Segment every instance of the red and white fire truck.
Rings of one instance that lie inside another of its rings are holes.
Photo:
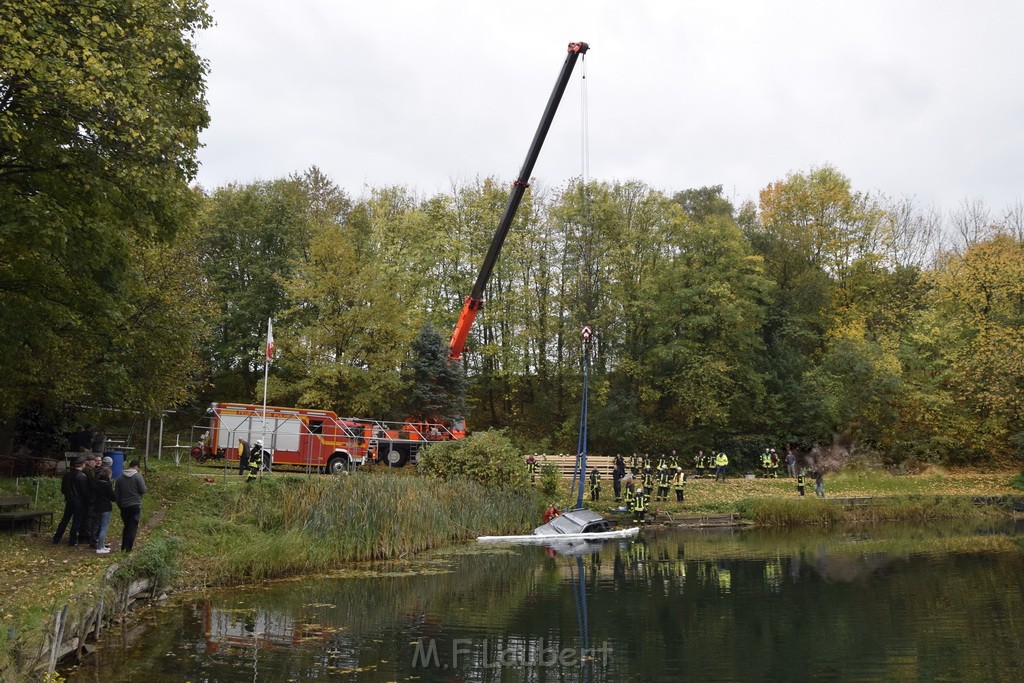
[[[332,411],[233,403],[212,403],[207,412],[199,445],[192,449],[192,455],[201,460],[220,458],[237,462],[239,458],[239,441],[243,440],[251,446],[259,439],[272,452],[274,465],[300,466],[335,473],[346,470],[352,464],[362,464],[379,461],[393,467],[400,467],[409,462],[415,463],[420,449],[429,443],[464,438],[466,434],[464,424],[460,421],[449,425],[439,421],[420,421],[390,422],[361,418],[340,417]]]

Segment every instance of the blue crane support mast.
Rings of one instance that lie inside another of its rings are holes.
[[[577,60],[590,49],[585,41],[568,44],[568,52],[520,172],[514,183],[506,206],[471,293],[466,299],[449,345],[449,357],[453,360],[460,360],[474,319],[483,305],[483,294],[512,222],[527,188],[535,164]]]

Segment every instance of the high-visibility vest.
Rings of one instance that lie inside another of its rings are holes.
[[[646,511],[648,502],[646,491],[642,491],[637,493],[634,502],[634,509],[637,511]]]
[[[728,459],[727,455],[723,452],[718,454],[716,458],[716,465],[720,467],[728,465]]]
[[[673,479],[673,485],[675,489],[680,490],[685,488],[686,478],[686,474],[683,472],[677,472]]]

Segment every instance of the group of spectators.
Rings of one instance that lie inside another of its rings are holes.
[[[75,456],[62,481],[61,488],[65,501],[64,513],[53,538],[54,545],[60,543],[70,522],[68,541],[70,547],[89,546],[99,554],[108,554],[111,547],[105,542],[114,502],[118,506],[123,524],[121,551],[128,552],[132,550],[141,518],[142,497],[147,491],[144,479],[138,469],[140,464],[138,460],[132,460],[122,474],[114,480],[112,469],[113,460],[98,453]]]
[[[104,429],[100,429],[94,433],[92,425],[88,424],[84,426],[78,426],[75,431],[71,434],[69,441],[69,452],[82,452],[86,453],[91,452],[102,453],[106,450],[107,440],[107,436]]]

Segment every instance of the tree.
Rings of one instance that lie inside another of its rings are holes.
[[[209,123],[204,96],[206,65],[193,50],[192,35],[211,21],[201,0],[169,4],[155,0],[106,0],[97,3],[41,2],[7,3],[0,15],[0,251],[0,405],[0,420],[7,420],[26,402],[48,405],[82,398],[109,383],[104,371],[115,367],[101,362],[107,333],[129,317],[132,304],[124,299],[134,281],[134,260],[149,248],[171,240],[177,231],[192,222],[197,199],[188,187],[197,169],[198,134]]]
[[[461,417],[465,410],[466,380],[460,364],[448,360],[446,346],[437,330],[428,323],[424,323],[417,337],[412,343],[411,358],[406,364],[404,376],[408,384],[407,397],[407,413],[418,419],[436,420],[441,418]]]
[[[218,400],[253,400],[263,369],[262,348],[265,338],[268,319],[276,316],[286,308],[284,281],[290,276],[310,243],[311,203],[299,178],[255,182],[248,185],[227,185],[214,191],[205,201],[201,218],[201,260],[220,306],[220,314],[209,330],[207,350]]]

